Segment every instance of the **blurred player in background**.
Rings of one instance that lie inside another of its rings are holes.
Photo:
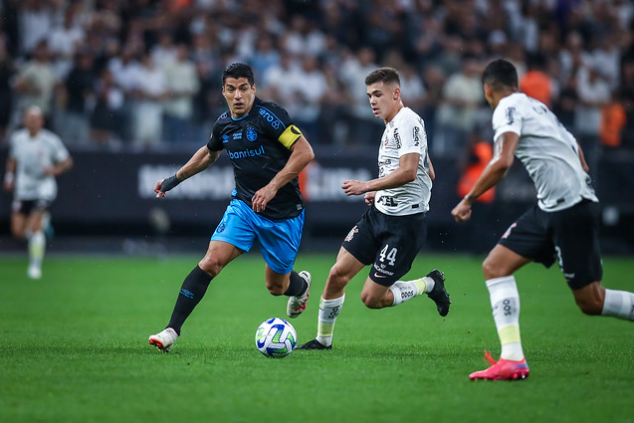
[[[299,273],[292,271],[302,236],[304,220],[304,207],[297,176],[314,157],[312,148],[299,129],[295,126],[285,110],[273,103],[263,101],[257,98],[253,72],[247,64],[233,63],[226,67],[223,74],[223,93],[230,111],[221,115],[214,125],[210,139],[206,146],[201,147],[175,175],[157,182],[155,192],[160,197],[186,179],[209,168],[225,149],[233,165],[236,186],[232,194],[232,200],[211,238],[206,255],[184,280],[170,320],[165,330],[149,337],[149,343],[168,353],[180,333],[182,325],[204,295],[211,281],[228,264],[243,253],[249,251],[257,239],[266,264],[265,271],[266,286],[271,294],[288,296],[287,315],[294,319],[304,311],[309,295],[311,276],[306,270]]]
[[[14,192],[14,200],[12,205],[11,228],[15,238],[28,240],[29,259],[28,276],[33,279],[39,279],[43,275],[41,267],[46,245],[46,241],[43,229],[43,219],[57,194],[57,186],[55,177],[69,170],[72,166],[72,160],[67,150],[58,136],[43,128],[44,120],[40,107],[30,107],[24,113],[24,128],[14,132],[10,139],[10,148],[5,170],[4,185],[5,190]]]
[[[485,370],[472,373],[470,379],[506,380],[511,379],[525,379],[529,373],[520,338],[519,323],[520,304],[514,273],[529,262],[534,261],[549,267],[557,260],[578,305],[584,314],[612,316],[622,319],[634,321],[634,293],[606,289],[601,286],[602,266],[599,244],[599,217],[598,200],[594,192],[583,153],[575,139],[559,122],[553,113],[542,103],[518,92],[518,77],[514,65],[504,60],[497,60],[490,63],[484,71],[482,81],[486,100],[494,111],[492,119],[495,144],[493,157],[471,190],[451,212],[458,223],[470,219],[472,202],[503,179],[516,156],[521,160],[536,185],[538,203],[511,225],[483,262],[483,272],[490,295],[494,318],[502,348],[500,360],[495,361],[488,352],[484,355],[493,366]]]
[[[386,127],[381,140],[378,158],[379,178],[364,182],[346,179],[341,187],[348,196],[365,194],[365,201],[370,207],[345,238],[339,251],[336,262],[330,271],[320,302],[317,338],[297,348],[309,350],[331,349],[335,322],[345,300],[345,288],[350,280],[367,265],[373,265],[362,289],[361,299],[368,308],[377,309],[396,306],[417,296],[426,294],[436,303],[439,314],[445,317],[449,311],[450,299],[445,289],[442,271],[434,270],[424,277],[410,281],[399,281],[408,271],[426,239],[426,223],[425,216],[429,208],[434,170],[428,155],[427,140],[423,119],[401,102],[400,80],[397,70],[390,68],[380,68],[370,73],[365,80],[369,102],[375,117],[384,120]]]

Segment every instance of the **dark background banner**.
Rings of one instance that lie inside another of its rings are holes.
[[[220,219],[229,201],[234,185],[232,167],[224,155],[214,166],[180,185],[163,199],[155,199],[153,189],[157,180],[171,175],[190,158],[193,151],[173,152],[142,152],[71,151],[76,165],[72,171],[58,178],[59,194],[51,209],[58,236],[140,236],[165,229],[165,217],[169,220],[168,236],[210,235]],[[522,212],[535,203],[535,191],[523,168],[517,161],[497,191],[494,204],[475,204],[473,222],[463,225],[454,224],[449,212],[459,199],[456,189],[461,170],[454,159],[435,159],[434,164],[437,175],[432,192],[431,210],[428,214],[428,247],[441,250],[464,250],[485,251]],[[316,150],[317,159],[308,170],[304,190],[306,198],[306,239],[334,238],[341,240],[366,209],[362,197],[346,197],[340,187],[345,179],[367,180],[376,176],[376,151],[369,149],[331,150]],[[603,212],[604,251],[612,252],[628,252],[634,250],[634,168],[632,156],[604,154],[600,162],[597,185]],[[8,236],[11,195],[3,191],[0,195],[0,234]],[[0,159],[4,165],[7,153],[6,149],[0,151]]]

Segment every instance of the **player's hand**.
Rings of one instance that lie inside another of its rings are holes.
[[[471,217],[472,210],[471,205],[466,199],[463,199],[458,205],[454,207],[454,208],[451,212],[451,214],[454,218],[456,222],[463,222],[467,220]]]
[[[252,198],[252,208],[254,212],[258,213],[265,210],[268,203],[270,201],[276,196],[277,190],[267,185],[256,192]]]
[[[341,189],[342,188],[347,196],[356,195],[360,195],[366,192],[368,190],[365,189],[366,183],[361,181],[353,180],[347,180],[343,182]]]
[[[55,167],[48,167],[44,168],[43,172],[45,176],[57,176]]]
[[[158,181],[155,186],[154,191],[156,194],[156,198],[166,197],[165,196],[165,191],[162,191],[162,186],[164,179],[162,179]]]
[[[376,191],[373,191],[365,193],[364,197],[365,203],[369,206],[373,204],[375,199],[376,193]]]
[[[167,191],[171,190],[178,185],[182,181],[177,178],[176,174],[164,179],[159,180],[155,186],[154,191],[157,195],[155,196],[158,198],[165,197]]]

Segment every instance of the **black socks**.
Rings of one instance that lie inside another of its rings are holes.
[[[184,280],[179,294],[168,326],[175,330],[180,336],[181,327],[193,310],[203,297],[213,277],[204,271],[197,265]]]
[[[308,286],[306,282],[297,272],[293,270],[290,275],[290,281],[288,289],[284,293],[283,295],[288,296],[298,296],[304,293]]]

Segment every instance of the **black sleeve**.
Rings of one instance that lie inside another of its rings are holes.
[[[207,147],[209,151],[219,151],[224,149],[224,145],[219,135],[218,126],[219,126],[217,122],[214,126],[210,135],[210,138],[207,144]]]
[[[278,141],[287,148],[290,149],[292,146],[302,135],[301,131],[296,127],[285,109],[271,102],[266,102],[261,105],[260,114],[264,119],[265,122],[264,127],[269,133],[272,138]]]
[[[293,125],[293,122],[289,115],[285,109],[272,102],[265,102],[262,108],[268,113],[264,115],[269,125],[266,125],[271,132],[273,138],[278,140],[287,128]]]

